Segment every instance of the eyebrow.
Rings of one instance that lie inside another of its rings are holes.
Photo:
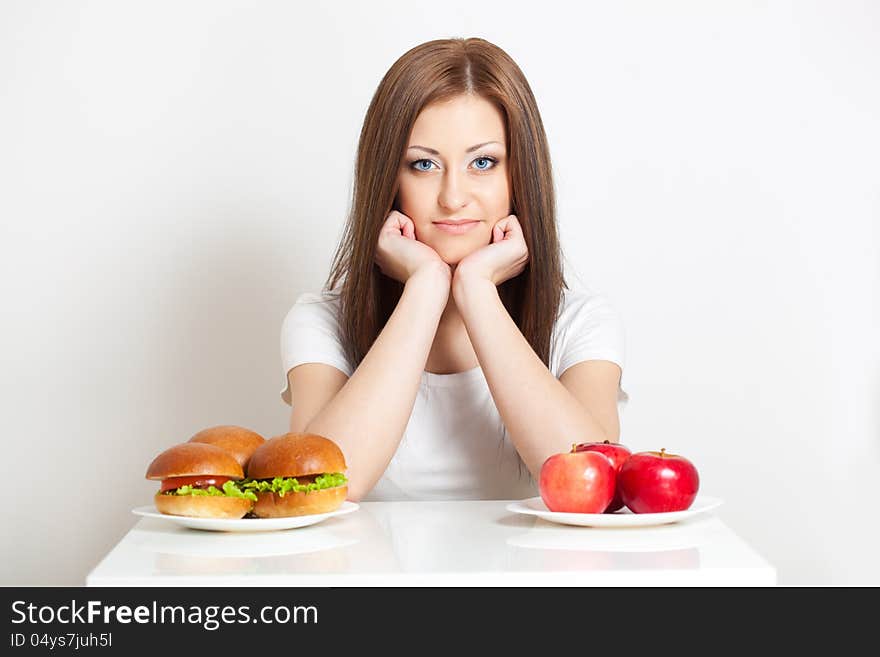
[[[465,151],[468,153],[470,153],[490,144],[497,144],[501,145],[500,142],[494,141],[490,141],[472,146]],[[412,145],[408,149],[417,149],[422,150],[429,153],[433,155],[439,155],[438,151],[430,148],[418,145]]]

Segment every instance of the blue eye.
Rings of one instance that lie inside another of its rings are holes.
[[[435,164],[430,159],[419,159],[411,162],[410,167],[416,171],[427,172],[431,170],[430,164],[431,165]],[[485,156],[481,156],[473,160],[473,162],[485,162],[491,164],[491,166],[475,167],[479,171],[487,171],[493,168],[498,163],[496,158]],[[427,168],[420,166],[423,163],[427,163],[428,167]]]

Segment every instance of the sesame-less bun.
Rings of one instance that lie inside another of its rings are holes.
[[[220,425],[201,430],[190,438],[188,442],[211,444],[226,450],[234,455],[242,468],[246,468],[249,460],[254,451],[266,441],[260,434],[246,428],[234,425]]]
[[[206,475],[224,476],[240,480],[244,475],[242,467],[232,454],[221,448],[209,444],[187,442],[170,447],[158,455],[149,466],[146,475],[146,479],[159,480],[175,477]]]
[[[247,468],[247,477],[255,479],[270,479],[276,477],[302,477],[327,473],[343,473],[347,468],[342,451],[332,440],[316,434],[304,433],[288,433],[268,440],[256,449],[252,455]]]
[[[343,473],[347,468],[342,451],[332,440],[316,434],[304,433],[289,433],[268,440],[255,451],[250,460],[247,470],[248,477],[255,479],[272,479],[276,477],[290,478],[302,478],[329,473]],[[348,489],[346,484],[332,488],[299,492],[288,492],[282,495],[272,492],[259,492],[253,511],[254,515],[264,518],[296,516],[331,512],[340,507],[347,497]]]
[[[158,493],[154,497],[154,502],[158,511],[165,514],[194,517],[239,519],[244,517],[251,509],[254,503],[250,500],[242,498],[221,496],[169,495]]]
[[[347,497],[347,485],[337,487],[306,492],[288,492],[283,497],[273,492],[261,492],[257,494],[257,501],[254,505],[253,514],[261,518],[268,518],[298,516],[331,512],[339,508]]]
[[[168,448],[157,456],[149,466],[146,475],[147,479],[162,480],[180,477],[227,477],[233,479],[241,479],[243,475],[242,467],[232,454],[221,448],[213,445],[187,442]],[[160,491],[154,497],[155,506],[160,513],[182,516],[214,518],[241,518],[251,510],[254,502],[248,499],[221,495],[188,495],[164,494]]]

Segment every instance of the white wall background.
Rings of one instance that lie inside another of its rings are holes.
[[[129,509],[148,502],[156,487],[142,476],[156,453],[212,424],[237,423],[271,436],[286,431],[288,410],[277,395],[283,379],[278,348],[280,322],[299,293],[321,287],[348,208],[355,147],[365,109],[383,73],[406,49],[432,38],[481,35],[508,51],[531,80],[551,143],[570,284],[587,284],[611,297],[627,324],[629,405],[623,418],[622,442],[637,450],[664,447],[692,458],[701,470],[704,492],[725,498],[720,516],[777,567],[782,584],[880,584],[877,471],[880,464],[880,355],[878,349],[880,174],[880,9],[872,2],[484,2],[440,3],[120,2],[3,2],[0,6],[0,266],[2,285],[2,366],[0,376],[7,501],[2,507],[0,583],[77,585],[136,520]]]

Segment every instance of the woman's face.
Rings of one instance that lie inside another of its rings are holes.
[[[468,254],[490,243],[494,224],[511,213],[504,116],[493,104],[480,97],[465,95],[425,107],[418,116],[411,133],[407,149],[398,174],[398,210],[413,220],[416,239],[430,246],[450,265],[455,265]],[[468,219],[478,221],[464,232],[450,232],[438,227],[438,221]]]

